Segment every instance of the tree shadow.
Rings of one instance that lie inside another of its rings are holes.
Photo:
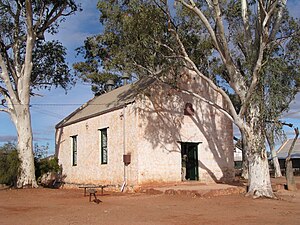
[[[62,139],[64,131],[64,127],[58,127],[56,128],[55,145],[55,157],[59,160],[59,152],[61,149],[61,144],[66,141]],[[63,167],[61,163],[60,166],[60,171],[55,175],[55,179],[51,185],[51,188],[61,188],[63,187],[65,183],[65,179],[67,178],[67,175],[63,173]],[[58,162],[59,165],[59,161]]]
[[[137,111],[143,122],[140,126],[145,126],[144,138],[149,141],[154,149],[160,148],[170,153],[175,152],[181,153],[181,149],[180,142],[191,142],[204,143],[205,149],[200,146],[200,154],[198,158],[198,165],[214,182],[225,182],[233,179],[233,140],[232,123],[228,118],[212,106],[198,98],[198,99],[187,93],[183,93],[180,89],[189,90],[200,95],[211,102],[218,102],[219,105],[226,108],[224,101],[216,92],[210,89],[207,83],[188,74],[182,76],[179,89],[175,89],[164,83],[158,83],[159,81],[154,82],[142,91],[142,94],[138,96]],[[195,113],[191,116],[184,115],[184,108],[186,103],[192,103]],[[210,151],[213,157],[213,162],[201,158],[204,151]],[[213,170],[217,165],[221,174],[215,174]],[[216,165],[212,166],[215,162]]]
[[[198,167],[212,180],[216,182],[224,182],[233,177],[233,134],[231,121],[215,108],[205,101],[195,97],[188,93],[179,91],[183,89],[197,94],[211,102],[217,102],[222,108],[226,108],[225,100],[221,98],[219,94],[212,90],[207,83],[194,75],[189,74],[185,74],[179,77],[180,82],[175,84],[180,88],[173,88],[173,86],[159,81],[153,78],[142,79],[128,88],[117,96],[116,95],[114,101],[107,104],[107,107],[122,107],[131,102],[135,102],[135,114],[140,118],[138,123],[139,129],[143,130],[143,138],[149,142],[153,151],[157,150],[167,152],[167,154],[177,153],[181,155],[181,143],[185,142],[190,143],[202,143],[198,150],[200,153],[198,159]],[[64,126],[57,128],[56,151],[56,156],[58,156],[61,144]],[[191,103],[194,109],[194,114],[189,116],[184,114],[184,109],[187,103]],[[217,166],[220,172],[217,175],[214,170]],[[207,158],[203,158],[201,153],[205,154]]]

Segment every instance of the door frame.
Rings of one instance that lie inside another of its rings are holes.
[[[179,142],[181,145],[181,177],[182,181],[193,180],[199,180],[199,162],[198,145],[202,142]],[[194,151],[195,153],[193,159],[190,160],[191,164],[187,163],[189,162],[188,154],[189,156],[189,151]],[[189,177],[191,172],[193,172],[190,170],[194,170],[194,177],[192,177],[192,179]],[[194,163],[194,166],[190,167],[192,163],[192,166]],[[194,150],[192,149],[193,147],[194,149]]]

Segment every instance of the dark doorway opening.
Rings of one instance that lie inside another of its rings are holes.
[[[189,180],[199,180],[198,163],[198,144],[200,143],[196,143],[182,142],[181,144],[181,148],[182,168],[182,181]]]

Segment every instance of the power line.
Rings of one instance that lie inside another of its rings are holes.
[[[37,106],[80,106],[85,104],[86,103],[34,103],[30,104],[6,104],[9,105],[22,105]],[[107,102],[106,104],[90,103],[86,104],[88,105],[107,105]]]
[[[49,116],[54,117],[59,119],[64,117],[66,115],[62,115],[55,112],[51,112],[51,111],[39,108],[33,107],[32,110],[36,112],[44,114]]]
[[[295,114],[300,113],[300,110],[296,111],[292,111],[287,113],[283,115],[284,117],[289,116]]]

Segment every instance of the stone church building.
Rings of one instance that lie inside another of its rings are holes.
[[[187,181],[216,182],[232,180],[234,173],[234,165],[233,154],[234,150],[232,122],[222,113],[201,98],[204,98],[226,109],[226,104],[221,95],[212,90],[205,81],[188,72],[181,76],[179,85],[182,89],[176,89],[160,81],[150,78],[140,80],[133,84],[128,84],[114,89],[104,94],[95,97],[83,105],[56,125],[56,154],[63,169],[64,183],[74,185],[93,184],[126,185],[131,187],[149,184],[168,183]]]

